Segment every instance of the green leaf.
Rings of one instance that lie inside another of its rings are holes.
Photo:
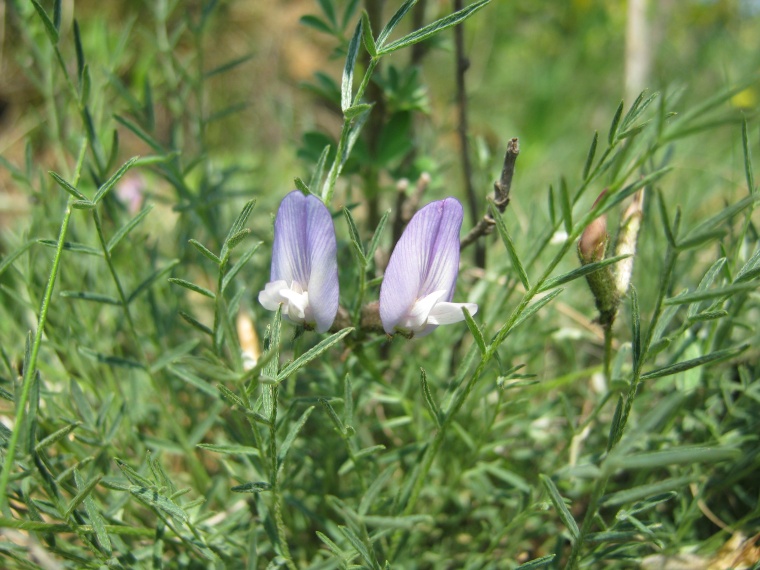
[[[246,238],[251,234],[251,229],[247,228],[244,228],[229,238],[226,243],[228,251],[230,252],[234,249]]]
[[[353,424],[354,410],[354,402],[352,388],[352,384],[349,373],[347,373],[344,378],[344,422],[349,425]]]
[[[677,305],[688,304],[696,302],[724,297],[727,298],[734,295],[753,291],[760,287],[760,283],[755,282],[743,283],[702,291],[697,291],[693,293],[688,293],[665,299],[663,305]]]
[[[0,263],[0,277],[13,263],[13,262],[26,252],[30,248],[37,243],[37,240],[33,240],[27,242],[7,256]]]
[[[556,290],[537,300],[527,307],[524,310],[514,323],[510,330],[513,330],[536,313],[547,304],[549,303],[561,293],[564,289],[556,289]]]
[[[37,12],[44,26],[45,31],[52,45],[57,45],[59,38],[59,34],[53,22],[45,11],[40,5],[37,0],[31,0],[33,6]]]
[[[206,444],[202,443],[195,446],[199,448],[221,454],[232,455],[246,455],[261,456],[261,453],[259,449],[253,447],[241,445],[225,444]]]
[[[356,104],[344,110],[344,116],[346,120],[351,120],[365,113],[370,110],[374,106],[371,104]]]
[[[472,317],[467,308],[463,307],[462,311],[464,315],[466,323],[479,349],[481,356],[485,354],[487,349],[484,335]]]
[[[582,266],[556,277],[548,279],[539,287],[538,292],[544,292],[582,277],[599,270],[606,266],[614,264],[631,256],[631,254],[623,254]]]
[[[392,210],[388,209],[382,216],[374,233],[368,249],[366,253],[366,259],[370,262],[374,257],[375,252],[379,244],[380,240],[387,221]]]
[[[76,291],[63,291],[60,293],[60,297],[82,300],[112,305],[117,306],[121,306],[122,304],[120,300],[116,298],[96,293]]]
[[[89,100],[91,89],[91,79],[89,69],[89,65],[85,64],[84,68],[81,75],[81,80],[80,95],[79,99],[82,106],[86,106]]]
[[[305,195],[307,195],[311,194],[309,187],[306,184],[301,178],[297,177],[294,178],[294,183],[296,187],[299,191]]]
[[[337,28],[338,23],[334,9],[335,0],[317,0],[323,12],[327,18],[330,23],[332,24],[333,28]]]
[[[361,516],[366,515],[381,492],[394,473],[396,468],[396,465],[390,465],[381,472],[375,479],[363,495],[358,508],[358,514]]]
[[[309,188],[317,190],[320,187],[324,172],[325,166],[331,147],[328,143],[323,149],[317,162],[309,184]]]
[[[234,241],[242,239],[240,235],[244,230],[244,226],[254,207],[257,200],[253,199],[247,202],[231,227],[224,242],[220,258],[224,260],[229,252],[240,241]]]
[[[97,207],[95,203],[88,200],[75,200],[70,203],[72,208],[78,210],[91,210]]]
[[[598,143],[598,131],[595,131],[594,137],[591,145],[589,149],[584,167],[582,177],[582,181],[587,179],[591,169],[595,155]]]
[[[758,275],[758,270],[760,270],[760,249],[758,249],[739,271],[734,279],[734,283],[739,283],[755,279]],[[2,273],[1,269],[0,273]]]
[[[229,71],[253,59],[255,54],[250,53],[234,59],[233,59],[210,70],[204,73],[204,78],[209,78]]]
[[[221,259],[195,239],[190,239],[189,243],[194,247],[202,254],[209,259],[218,265],[222,264],[221,263]]]
[[[136,485],[131,485],[128,489],[131,494],[148,506],[161,511],[182,522],[187,522],[188,518],[185,512],[172,501],[166,497],[160,494],[155,490],[149,488]]]
[[[314,406],[309,406],[291,428],[288,434],[280,447],[277,458],[278,472],[282,469],[286,458],[290,449],[296,438],[310,416],[314,409]]]
[[[215,399],[219,397],[218,393],[210,383],[193,373],[183,367],[173,366],[175,365],[171,364],[165,368],[170,373],[181,380],[191,385]]]
[[[667,479],[654,483],[638,486],[613,493],[605,497],[602,501],[603,506],[615,506],[630,503],[665,493],[669,491],[681,488],[689,484],[694,481],[696,477],[692,475],[687,476]]]
[[[436,21],[378,49],[378,55],[385,55],[402,48],[409,46],[427,39],[443,30],[458,24],[462,22],[491,1],[489,0],[480,0],[470,5],[465,8]],[[383,44],[385,40],[382,33],[378,40],[378,44]]]
[[[546,567],[553,561],[557,554],[551,554],[534,559],[521,565],[514,569],[516,570],[533,570]]]
[[[394,14],[378,36],[376,46],[379,48],[384,45],[389,36],[398,24],[412,7],[416,4],[417,0],[406,0]]]
[[[711,231],[717,226],[730,219],[748,207],[753,206],[760,201],[760,194],[755,193],[746,197],[734,204],[726,208],[721,209],[713,216],[704,221],[687,233],[684,237],[684,241],[691,239]]]
[[[745,344],[740,346],[717,351],[692,359],[660,368],[642,375],[640,379],[645,380],[663,377],[675,374],[713,362],[719,361],[734,357],[748,348],[750,344]]]
[[[92,492],[102,478],[102,475],[98,475],[85,484],[84,483],[80,475],[79,479],[81,483],[78,482],[77,486],[79,490],[68,506],[64,514],[64,518],[70,517],[74,511]],[[75,470],[75,477],[78,473]]]
[[[572,205],[566,181],[563,177],[560,181],[559,192],[560,206],[565,230],[568,235],[572,234],[572,228],[573,224],[572,217]]]
[[[382,529],[411,529],[420,524],[431,524],[434,520],[432,516],[427,515],[388,516],[366,515],[359,519],[365,524],[370,527]]]
[[[722,257],[712,264],[712,265],[705,274],[697,287],[697,291],[706,291],[710,287],[725,265],[726,261],[726,257]],[[700,305],[699,303],[694,303],[689,307],[688,318],[692,318],[698,313]]]
[[[624,103],[625,102],[621,101],[616,111],[611,124],[608,135],[608,144],[613,145],[616,140],[618,129],[622,115],[624,107]]]
[[[127,172],[140,157],[135,156],[122,165],[117,172],[108,179],[98,190],[92,200],[93,203],[98,204],[115,185]]]
[[[340,525],[339,528],[340,532],[346,537],[353,547],[359,554],[369,568],[377,568],[378,566],[377,562],[370,556],[370,552],[358,536],[348,527]]]
[[[117,231],[109,241],[106,248],[109,253],[119,244],[121,240],[125,237],[142,222],[142,220],[153,210],[153,205],[149,205],[143,209],[128,222]]]
[[[377,46],[373,36],[372,29],[367,11],[363,10],[361,15],[363,38],[363,42],[366,50],[371,58],[377,58]]]
[[[663,196],[661,191],[657,191],[656,193],[660,216],[667,240],[671,247],[677,247],[675,238],[666,207]]]
[[[258,493],[270,490],[271,488],[271,484],[267,482],[249,482],[241,485],[233,486],[230,490],[237,493]]]
[[[491,216],[494,220],[499,234],[506,248],[511,260],[513,268],[517,271],[520,280],[526,290],[531,288],[529,280],[524,268],[515,249],[514,244],[508,231],[505,223],[501,214],[496,208],[492,202],[489,202],[489,209]]]
[[[362,268],[362,271],[368,265],[368,261],[364,251],[364,248],[356,225],[350,211],[344,207],[343,212],[345,218],[348,226],[350,238],[353,249]]]
[[[97,507],[90,493],[87,493],[84,498],[84,503],[86,511],[96,535],[98,541],[101,546],[110,557],[112,554],[112,549],[104,519]],[[89,488],[92,482],[85,484],[79,472],[75,468],[74,472],[75,482],[79,491],[78,495]],[[101,476],[97,476],[93,481],[99,481]]]
[[[541,473],[539,477],[546,491],[560,518],[563,522],[572,536],[574,541],[578,539],[580,531],[575,520],[569,510],[562,496],[551,478]]]
[[[156,270],[135,288],[135,290],[127,297],[127,304],[129,304],[141,294],[149,288],[154,283],[168,273],[173,270],[174,267],[179,264],[180,260],[178,258],[171,261],[163,268]]]
[[[724,447],[706,447],[696,446],[694,447],[683,447],[661,451],[649,452],[617,457],[612,462],[612,467],[619,469],[644,469],[651,470],[667,466],[698,463],[713,463],[726,460],[734,460],[742,455],[739,449]]]
[[[333,423],[338,432],[343,436],[347,435],[346,434],[345,426],[330,403],[326,398],[320,397],[318,401],[325,409],[330,419]]]
[[[117,115],[114,116],[115,120],[121,124],[151,147],[156,153],[162,154],[165,152],[162,145],[140,127],[129,119]]]
[[[633,368],[635,372],[639,372],[642,362],[642,351],[641,332],[640,313],[636,288],[632,286],[630,288],[631,307],[632,321],[632,352]]]
[[[354,459],[359,459],[363,457],[371,455],[379,451],[382,451],[386,449],[385,445],[374,445],[369,447],[361,449],[354,453]]]
[[[82,354],[98,362],[111,366],[141,369],[145,369],[145,366],[141,363],[130,359],[107,355],[99,353],[91,349],[85,347],[81,347],[77,350]]]
[[[318,357],[349,334],[354,331],[354,327],[348,327],[336,333],[325,339],[292,362],[285,366],[276,377],[275,382],[279,384],[307,364]]]
[[[330,35],[334,35],[334,32],[330,25],[316,15],[309,14],[302,16],[299,20],[300,23],[305,26],[310,27],[319,31]]]
[[[752,165],[751,148],[749,143],[749,139],[747,121],[745,117],[742,123],[742,137],[745,171],[745,175],[749,193],[754,194],[756,190],[754,182],[754,178]]]
[[[56,182],[59,186],[75,198],[82,201],[89,201],[86,196],[56,173],[52,171],[47,172]]]
[[[264,242],[257,242],[250,247],[230,269],[225,275],[222,280],[221,291],[223,293],[232,281],[248,262],[254,254],[263,243]]]
[[[673,166],[666,166],[648,174],[622,189],[614,193],[604,204],[598,215],[605,213],[616,206],[642,188],[646,187],[651,185],[673,169]]]
[[[61,21],[62,11],[62,0],[55,0],[54,4],[53,19],[53,23],[56,30],[60,32]]]
[[[179,311],[180,318],[182,318],[192,326],[201,332],[206,334],[213,337],[213,331],[208,327],[193,317],[189,314],[183,311]]]
[[[421,387],[425,402],[429,412],[439,428],[442,426],[442,416],[440,410],[433,397],[428,382],[426,373],[424,369],[420,367],[421,375]]]
[[[102,250],[78,243],[74,242],[64,242],[63,246],[63,250],[86,254],[89,255],[102,256]],[[37,243],[53,248],[58,248],[58,241],[50,239],[38,239]]]
[[[362,36],[362,19],[359,19],[356,26],[354,33],[349,43],[347,53],[346,61],[343,72],[341,86],[341,108],[344,113],[352,106],[353,100],[353,96],[352,92],[354,71]]]
[[[59,429],[38,442],[35,446],[35,451],[38,453],[62,439],[66,437],[77,428],[82,425],[82,422],[76,422]]]

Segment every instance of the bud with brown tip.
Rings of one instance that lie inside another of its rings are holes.
[[[609,265],[607,265],[587,275],[586,279],[594,296],[599,315],[599,323],[605,326],[611,326],[616,316],[620,298],[617,288],[615,277]],[[578,242],[578,255],[583,266],[604,260],[609,240],[606,215],[603,214],[591,222],[584,230]],[[597,199],[595,204],[604,196],[606,189]]]

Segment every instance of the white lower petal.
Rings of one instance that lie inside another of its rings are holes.
[[[471,315],[477,314],[478,305],[474,303],[461,303],[439,302],[433,307],[428,316],[428,324],[435,325],[439,325],[452,324],[461,321],[465,319],[462,308],[466,308]]]
[[[298,324],[306,322],[311,324],[314,320],[313,315],[309,302],[309,295],[299,283],[294,282],[289,285],[286,281],[282,280],[267,283],[264,290],[259,293],[259,301],[266,309],[274,311],[282,304],[282,315],[286,317],[291,321]]]
[[[426,335],[439,325],[451,324],[465,320],[462,310],[464,306],[473,316],[478,310],[478,305],[474,303],[453,303],[440,300],[446,296],[446,291],[439,290],[417,300],[405,317],[396,328],[414,333],[418,336]]]
[[[427,322],[429,314],[435,305],[446,293],[443,289],[432,293],[416,301],[409,312],[407,316],[402,322],[400,326],[402,328],[417,332],[423,329]]]

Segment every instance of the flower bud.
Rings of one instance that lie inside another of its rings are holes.
[[[616,286],[615,276],[609,265],[601,268],[587,275],[586,279],[594,296],[599,315],[599,321],[602,325],[610,326],[615,319],[620,299]],[[583,266],[604,260],[609,238],[607,231],[607,224],[606,215],[603,214],[591,222],[584,230],[578,243],[578,255]],[[604,192],[597,198],[597,202],[604,196]]]
[[[615,255],[629,255],[631,256],[616,264],[615,271],[616,290],[619,296],[623,296],[627,293],[631,280],[639,232],[643,215],[642,207],[644,195],[643,188],[635,194],[632,202],[622,215],[617,244],[615,250]]]

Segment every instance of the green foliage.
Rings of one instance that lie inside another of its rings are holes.
[[[757,157],[756,80],[736,57],[722,62],[715,53],[744,47],[732,36],[713,41],[704,18],[720,26],[719,6],[695,6],[689,66],[656,55],[657,74],[687,68],[695,80],[680,91],[668,84],[619,105],[622,56],[615,51],[625,25],[622,9],[589,2],[524,4],[475,1],[450,14],[441,3],[410,0],[388,4],[386,14],[359,0],[318,0],[293,34],[273,26],[303,57],[304,42],[321,45],[327,60],[299,95],[261,80],[256,86],[278,104],[238,98],[250,67],[273,55],[257,43],[228,48],[240,2],[149,2],[97,9],[36,0],[6,3],[13,69],[32,93],[22,110],[35,121],[22,146],[1,159],[5,184],[31,206],[14,220],[4,215],[0,246],[0,495],[2,568],[87,568],[630,568],[690,551],[707,566],[729,538],[714,522],[752,536],[758,519],[760,373],[757,323],[760,258],[753,156]],[[389,337],[368,320],[390,252],[414,206],[451,194],[465,201],[454,162],[450,27],[466,25],[471,66],[469,93],[479,211],[467,212],[464,233],[485,214],[497,231],[478,238],[487,250],[485,267],[474,267],[465,248],[455,300],[476,302],[478,311],[423,338]],[[342,312],[333,329],[323,335],[289,325],[281,312],[267,313],[256,301],[270,271],[271,215],[293,179],[298,190],[320,197],[333,214],[338,238]],[[604,213],[613,244],[617,219],[638,190],[645,193],[638,250],[579,267],[575,242],[591,221]],[[634,261],[633,279],[615,322],[604,332],[594,323],[593,299],[582,277]],[[486,203],[505,143],[515,133],[523,146],[505,213]],[[739,77],[719,90],[715,77]],[[757,16],[747,17],[747,30],[757,30]]]

